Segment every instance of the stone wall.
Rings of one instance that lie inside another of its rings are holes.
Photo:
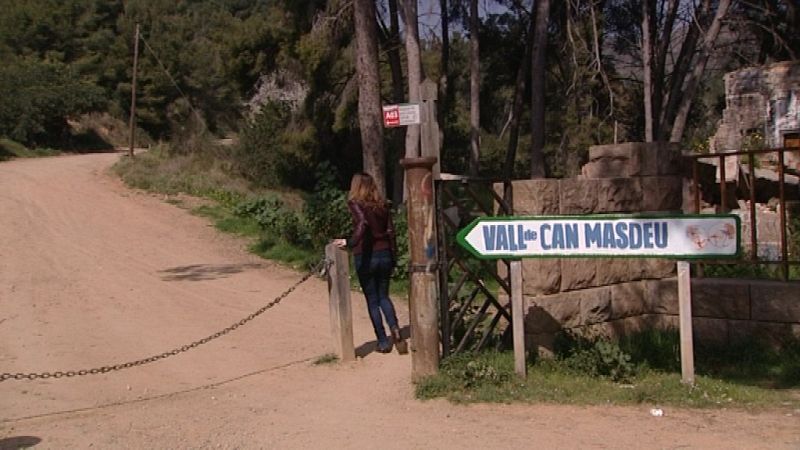
[[[677,290],[674,261],[661,259],[622,258],[523,259],[523,296],[525,303],[525,328],[529,349],[545,353],[551,351],[555,334],[562,329],[579,329],[611,335],[619,335],[653,327],[662,328],[677,326]],[[590,160],[583,168],[581,176],[571,179],[513,180],[514,212],[515,216],[536,215],[577,215],[610,213],[681,212],[684,190],[680,152],[673,144],[626,143],[617,145],[592,146],[589,151]],[[749,282],[704,279],[693,281],[696,335],[699,340],[725,340],[750,330],[761,330],[774,337],[785,331],[800,334],[800,284]],[[504,276],[505,264],[500,263],[497,270]],[[502,193],[502,184],[494,187]]]

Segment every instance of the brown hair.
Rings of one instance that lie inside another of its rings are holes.
[[[372,176],[363,172],[354,174],[352,178],[348,199],[354,201],[362,203],[371,206],[384,206],[384,199]]]

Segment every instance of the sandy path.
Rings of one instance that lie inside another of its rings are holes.
[[[416,402],[409,382],[410,360],[406,356],[371,354],[355,363],[314,366],[311,361],[329,351],[326,285],[313,278],[271,311],[229,335],[181,355],[120,372],[69,379],[0,383],[0,448],[14,448],[17,443],[38,443],[37,448],[500,448],[800,448],[800,416],[784,409],[767,412],[667,410],[664,418],[650,417],[648,404],[637,407],[579,407],[548,405],[452,405],[444,401]],[[217,233],[207,222],[154,197],[128,190],[105,171],[119,156],[108,154],[15,161],[0,164],[0,372],[71,370],[134,360],[180,346],[229,325],[274,298],[301,276],[245,253],[240,242]],[[356,345],[371,341],[371,331],[360,297],[354,295]]]

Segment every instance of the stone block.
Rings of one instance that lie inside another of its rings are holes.
[[[668,259],[654,258],[645,258],[641,259],[638,259],[638,266],[641,270],[640,279],[658,279],[674,277],[676,274],[676,262]]]
[[[758,281],[752,281],[750,285],[751,297],[751,312],[753,320],[762,321],[782,322],[793,323],[800,323],[800,283],[796,282],[784,283],[780,282]]]
[[[641,183],[639,178],[612,178],[608,179],[597,180],[597,205],[594,211],[596,213],[609,213],[620,212],[624,213],[641,211],[643,197]]]
[[[566,215],[587,214],[596,212],[598,201],[598,193],[600,180],[592,180],[572,178],[559,180],[560,205],[559,214]]]
[[[560,262],[556,259],[525,259],[522,264],[523,272],[523,293],[526,295],[531,295],[552,294],[560,291],[561,275],[561,269]]]
[[[648,176],[640,178],[642,194],[641,212],[681,211],[683,202],[683,181],[681,177],[677,176]]]
[[[652,174],[665,175],[681,175],[683,171],[683,157],[678,144],[674,143],[661,142],[656,144],[657,148],[657,173]]]
[[[659,314],[676,315],[679,313],[678,306],[677,279],[654,280],[644,280],[644,286],[647,311],[653,314]]]
[[[639,316],[648,312],[648,308],[647,301],[645,297],[645,283],[640,281],[633,282],[614,285],[609,288],[611,292],[611,314],[610,318],[614,320],[634,316]]]
[[[596,277],[597,285],[602,286],[621,283],[640,278],[641,272],[638,259],[630,258],[599,258],[595,260],[596,268]]]
[[[601,178],[625,178],[635,176],[639,176],[648,171],[642,159],[643,150],[646,145],[642,143],[631,142],[627,143],[590,146],[589,151],[589,161],[583,168],[582,173],[588,178],[600,179]],[[648,170],[652,172],[656,170],[655,165],[656,161],[653,159],[653,167]]]
[[[611,289],[608,287],[599,287],[601,288],[588,289],[575,292],[574,294],[580,298],[581,319],[578,325],[585,325],[599,323],[608,321],[611,317]]]
[[[536,353],[540,358],[551,359],[555,356],[554,349],[555,351],[555,341],[556,333],[539,333],[537,334],[526,334],[525,339],[527,352],[532,353]]]
[[[650,326],[655,329],[662,330],[679,330],[679,318],[677,315],[657,314],[652,315],[642,316],[648,318]]]
[[[569,328],[579,326],[581,319],[581,306],[580,297],[574,295],[570,294],[559,294],[550,296],[530,297],[525,299],[528,305],[525,320],[525,329],[532,334],[551,333],[555,332],[563,328]]]
[[[733,343],[745,341],[759,340],[773,347],[777,348],[784,344],[787,338],[798,335],[794,333],[797,325],[786,323],[747,321],[730,321],[729,340]]]
[[[693,339],[694,345],[724,344],[728,342],[728,321],[723,319],[700,317],[692,317]]]
[[[705,279],[692,279],[692,316],[697,317],[702,317],[746,320],[750,318],[750,305],[749,282],[742,280],[717,279],[705,278]]]
[[[516,180],[512,182],[513,191],[514,211],[515,215],[555,215],[560,213],[559,205],[560,201],[560,185],[559,180],[551,179],[544,179],[542,180]],[[495,184],[495,190],[501,194],[503,190],[502,184]]]
[[[579,289],[583,289],[597,285],[596,280],[597,265],[595,259],[587,258],[563,258],[560,260],[561,268],[561,290],[566,291]]]

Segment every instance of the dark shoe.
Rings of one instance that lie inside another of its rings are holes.
[[[405,340],[403,340],[402,336],[398,327],[391,328],[392,339],[397,349],[399,354],[408,354],[408,348],[407,344]]]
[[[386,354],[391,353],[392,349],[392,344],[390,343],[385,345],[378,344],[377,348],[376,349],[377,352]]]

